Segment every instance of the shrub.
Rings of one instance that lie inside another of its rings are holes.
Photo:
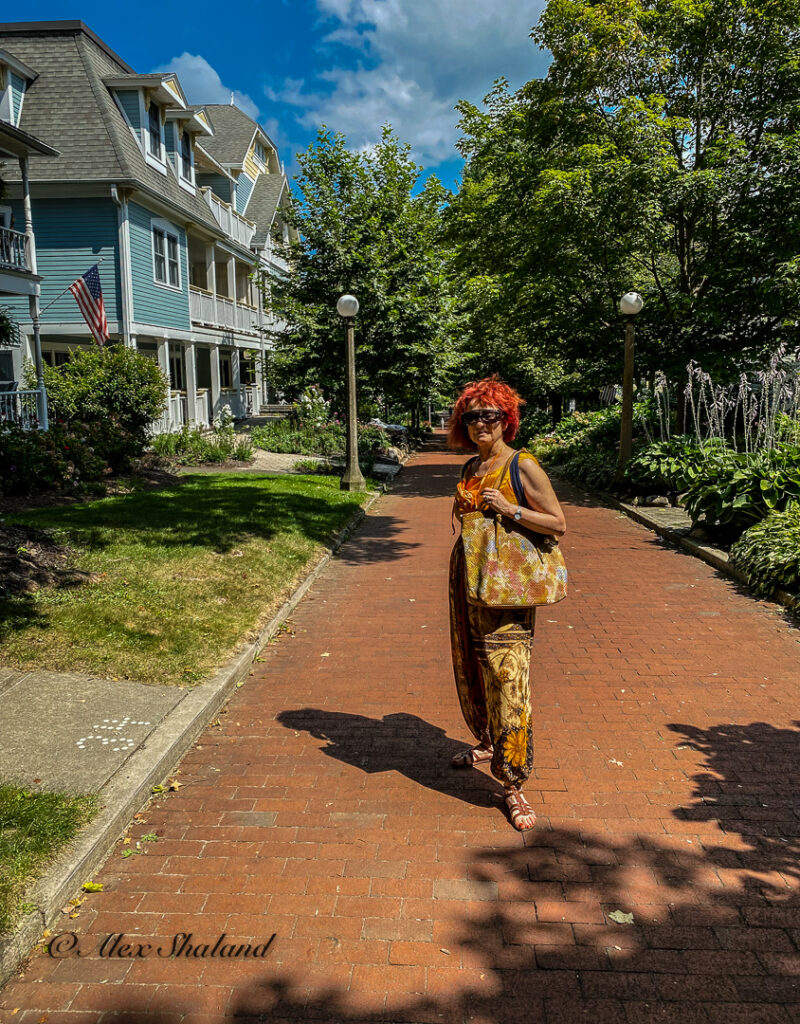
[[[0,427],[0,493],[8,495],[24,495],[43,490],[75,489],[91,481],[96,481],[109,471],[106,461],[97,452],[90,436],[68,430],[62,425],[55,425],[48,431],[24,430],[15,423],[3,423]]]
[[[677,435],[666,440],[654,442],[641,449],[628,463],[625,470],[626,479],[639,489],[663,489],[674,492],[683,492],[702,472],[702,466],[706,458],[706,452],[691,435]]]
[[[58,368],[44,367],[50,421],[91,434],[96,450],[114,470],[126,468],[132,458],[141,454],[147,445],[150,424],[162,414],[166,406],[167,381],[156,363],[140,352],[118,345],[74,350],[65,364]],[[28,364],[25,373],[26,386],[35,387],[35,370]]]
[[[232,428],[227,427],[211,433],[184,425],[179,432],[156,435],[152,440],[151,446],[154,453],[163,457],[173,457],[180,465],[194,465],[202,463],[222,463],[230,460],[241,461],[250,461],[253,457],[253,446],[249,438],[237,437]]]
[[[781,445],[775,448],[751,453],[737,453],[723,448],[706,455],[701,473],[688,489],[685,499],[686,509],[693,519],[732,537],[736,537],[775,510],[782,510],[793,501],[800,500],[800,448],[790,445]]]
[[[606,488],[611,485],[616,471],[617,456],[615,451],[607,449],[597,448],[578,452],[565,462],[560,464],[558,468],[560,474],[577,483],[582,483],[594,488]]]
[[[314,427],[310,425],[294,426],[285,419],[260,427],[253,428],[250,436],[256,446],[265,450],[278,453],[332,456],[346,454],[346,433],[344,425],[332,423],[322,427]],[[380,428],[372,426],[359,427],[359,460],[374,460],[377,453],[388,444],[386,433]]]
[[[731,548],[730,555],[732,564],[747,574],[751,586],[756,593],[767,597],[777,589],[784,589],[797,594],[800,590],[800,504],[792,503],[783,510],[772,512],[761,521],[749,528]]]

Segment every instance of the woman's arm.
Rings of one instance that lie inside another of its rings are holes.
[[[519,461],[519,469],[525,496],[530,508],[521,507],[521,516],[520,523],[537,532],[560,537],[566,532],[566,520],[562,509],[548,477],[544,470],[532,458]],[[487,488],[481,493],[492,509],[512,518],[517,506],[508,501],[500,491],[494,488]]]

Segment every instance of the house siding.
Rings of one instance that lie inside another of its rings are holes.
[[[210,187],[213,192],[222,200],[229,203],[231,202],[231,181],[221,175],[198,173],[196,177],[198,187]]]
[[[33,224],[36,242],[38,272],[42,277],[40,306],[43,310],[42,323],[84,323],[77,302],[69,291],[60,296],[74,281],[102,259],[98,267],[107,319],[111,321],[119,319],[120,301],[120,283],[117,253],[117,208],[110,199],[37,199],[33,204]],[[3,304],[10,307],[19,323],[30,322],[28,300],[22,297],[4,297]],[[11,204],[17,225],[25,222],[22,203],[18,201]]]
[[[249,178],[246,174],[242,173],[239,177],[236,184],[236,197],[235,208],[240,214],[244,214],[250,197],[252,193],[255,182]]]
[[[179,252],[181,279],[181,291],[161,286],[155,282],[153,274],[152,221],[164,219],[137,203],[129,203],[130,252],[133,293],[134,321],[142,323],[187,330],[191,328],[188,291],[189,271],[188,267],[186,233],[177,225],[173,225],[179,240]]]
[[[133,128],[139,140],[141,141],[141,122],[140,99],[138,90],[115,91],[116,98],[125,115]]]

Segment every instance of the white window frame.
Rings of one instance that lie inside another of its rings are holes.
[[[148,164],[166,175],[167,171],[166,144],[164,134],[164,126],[161,115],[161,105],[151,99],[143,102],[143,146],[145,158]],[[154,105],[158,112],[160,155],[154,154],[151,149],[150,110]]]
[[[187,130],[180,131],[177,125],[175,126],[176,136],[176,153],[177,177],[180,185],[186,190],[194,194],[196,186],[195,169],[195,157],[191,134]],[[189,139],[189,153],[190,175],[187,179],[184,174],[183,157],[183,152],[182,147],[184,138]]]
[[[179,230],[172,224],[166,221],[154,218],[151,222],[151,229],[150,233],[151,241],[153,280],[156,286],[176,292],[182,292],[181,239]],[[165,280],[159,279],[157,271],[156,256],[156,231],[164,237],[164,250],[163,254],[164,264]],[[169,245],[170,240],[174,240],[176,249],[177,285],[170,283],[170,268]]]

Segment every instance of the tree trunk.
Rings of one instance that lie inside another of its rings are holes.
[[[561,395],[552,391],[548,396],[551,409],[552,425],[554,428],[562,417],[563,411],[563,399]]]

